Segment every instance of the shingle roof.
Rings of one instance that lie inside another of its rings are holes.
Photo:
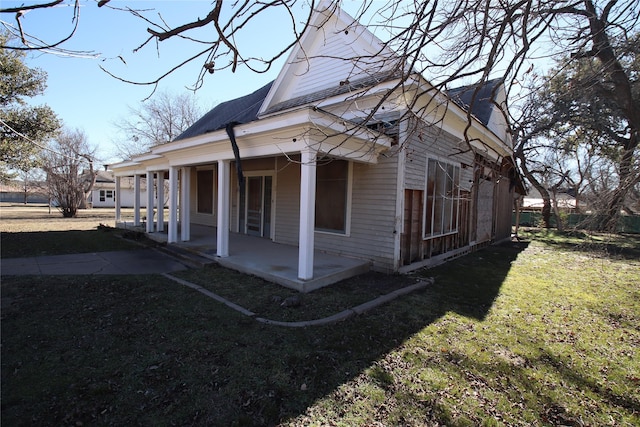
[[[219,104],[207,113],[181,134],[173,140],[175,141],[197,136],[222,129],[229,123],[247,123],[258,119],[257,115],[273,83],[273,81],[250,94],[228,101]],[[321,91],[281,103],[271,108],[269,113],[316,101],[325,97],[332,96],[371,84],[379,83],[382,77],[376,75],[374,79],[360,81],[334,88],[329,91]],[[487,82],[480,88],[472,107],[472,114],[480,120],[483,124],[487,125],[492,111],[492,105],[491,100],[494,95],[493,90],[500,82],[499,78]],[[470,85],[446,91],[450,98],[457,104],[466,110],[471,102],[476,85]],[[386,79],[390,79],[396,75],[385,75]]]
[[[328,98],[334,96],[365,89],[365,88],[372,87],[379,83],[393,80],[400,77],[400,71],[392,71],[390,72],[384,72],[376,73],[366,77],[357,80],[353,82],[345,81],[339,83],[332,87],[300,96],[277,104],[269,108],[266,112],[267,114],[284,110],[307,104]]]
[[[224,102],[219,104],[207,113],[181,134],[173,140],[175,141],[201,135],[207,133],[222,129],[228,124],[233,123],[247,123],[257,119],[257,114],[272,85],[273,81],[252,93],[239,98]]]
[[[258,119],[257,114],[274,82],[272,81],[263,87],[248,95],[228,101],[219,104],[207,113],[181,134],[173,140],[175,141],[201,135],[225,128],[228,123],[247,123]],[[267,114],[306,104],[357,89],[361,89],[368,86],[372,86],[381,82],[398,76],[393,73],[380,73],[365,79],[351,83],[340,85],[330,89],[316,92],[283,102],[270,108]]]
[[[486,126],[489,121],[493,107],[492,100],[495,96],[494,89],[501,83],[501,79],[493,79],[485,83],[481,86],[471,107],[472,114]],[[454,102],[464,109],[468,110],[473,98],[474,92],[479,84],[475,84],[449,90],[448,89],[447,93],[453,102]]]

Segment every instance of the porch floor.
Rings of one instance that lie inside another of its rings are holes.
[[[308,292],[369,271],[369,262],[357,259],[329,254],[316,250],[314,254],[314,263],[313,278],[309,280],[302,280],[298,278],[298,246],[275,243],[268,239],[231,232],[229,236],[229,257],[216,257],[216,247],[217,243],[216,228],[194,224],[190,224],[191,237],[189,241],[172,244],[218,262],[221,265],[234,270],[257,276],[274,283],[303,292]],[[146,233],[148,237],[159,242],[167,242],[167,226],[165,223],[165,232]],[[115,225],[120,228],[133,229],[144,232],[144,227],[134,227],[131,222],[119,222]]]

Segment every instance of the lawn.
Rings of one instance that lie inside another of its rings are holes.
[[[2,277],[2,425],[270,425],[299,426],[548,425],[636,426],[640,419],[640,239],[628,236],[569,235],[535,232],[527,236],[531,241],[493,246],[441,266],[409,276],[366,275],[321,291],[304,295],[300,307],[281,307],[274,297],[286,297],[290,291],[217,267],[186,272],[181,276],[273,319],[292,320],[318,318],[423,277],[435,277],[435,284],[345,321],[323,327],[287,328],[259,323],[193,290],[161,276]]]
[[[56,209],[45,206],[2,203],[0,207],[0,248],[2,258],[24,257],[67,254],[82,252],[97,252],[140,248],[130,239],[122,239],[123,232],[112,228],[115,223],[115,214],[113,209],[100,209],[80,210],[77,218],[63,218],[61,213]],[[133,216],[132,209],[123,209],[123,216]],[[100,226],[106,224],[106,228]]]

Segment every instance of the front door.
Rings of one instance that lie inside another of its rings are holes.
[[[245,208],[240,216],[244,216],[245,221],[240,221],[245,223],[244,231],[246,234],[263,237],[270,237],[271,231],[271,208],[272,186],[272,176],[247,176],[245,184]]]

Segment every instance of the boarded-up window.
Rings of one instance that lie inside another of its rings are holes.
[[[213,188],[214,184],[213,177],[213,170],[199,170],[197,173],[197,212],[211,214],[213,213]]]
[[[333,160],[327,163],[320,162],[317,167],[316,178],[316,196],[315,219],[315,228],[319,231],[326,231],[342,233],[346,233],[346,228],[348,181],[348,162],[343,160]]]
[[[460,167],[433,159],[429,159],[427,169],[427,179],[425,193],[424,228],[424,236],[425,238],[454,233],[458,231],[459,219],[459,191]]]
[[[417,190],[405,189],[404,196],[404,218],[403,231],[401,235],[401,258],[405,266],[422,258],[422,246],[423,242],[422,237],[423,236],[422,229],[423,199],[423,191]]]

